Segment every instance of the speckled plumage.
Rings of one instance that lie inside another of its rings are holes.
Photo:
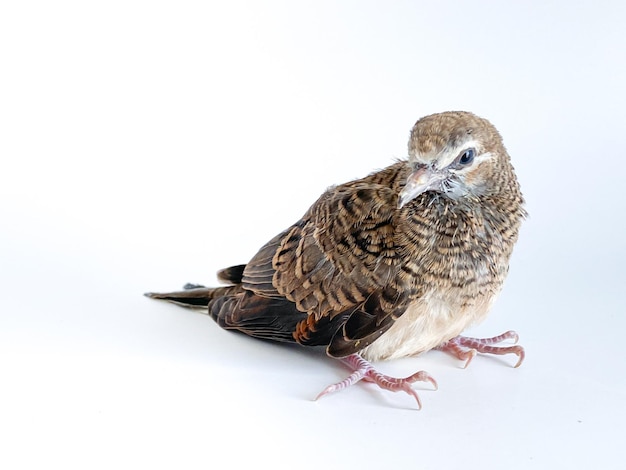
[[[511,163],[498,132],[488,121],[466,112],[449,112],[423,117],[413,127],[409,141],[409,157],[369,176],[328,189],[311,207],[299,221],[264,245],[249,263],[222,271],[219,277],[229,286],[218,288],[197,288],[173,293],[148,295],[187,305],[207,307],[210,314],[222,327],[239,330],[252,336],[307,345],[326,345],[329,356],[344,358],[356,354],[370,361],[414,355],[440,346],[464,358],[452,340],[470,325],[485,318],[507,275],[509,259],[524,215],[522,195]],[[522,349],[502,348],[523,355]]]

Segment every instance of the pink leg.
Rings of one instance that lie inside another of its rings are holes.
[[[507,339],[512,339],[515,344],[519,338],[516,332],[512,331],[508,331],[503,334],[495,337],[482,339],[460,336],[455,337],[438,347],[437,349],[450,353],[461,360],[466,360],[464,368],[468,366],[471,361],[477,353],[501,355],[508,354],[516,354],[518,357],[518,361],[514,367],[519,367],[525,358],[525,353],[523,347],[518,345],[510,346],[493,346]]]
[[[340,360],[350,367],[354,372],[344,380],[326,387],[316,398],[316,400],[327,394],[342,390],[361,380],[371,382],[386,390],[395,391],[402,391],[414,397],[417,401],[418,409],[421,409],[421,402],[417,393],[410,385],[417,381],[425,381],[430,382],[437,390],[437,383],[426,371],[420,371],[406,378],[395,378],[380,373],[367,361],[357,354],[353,354]]]

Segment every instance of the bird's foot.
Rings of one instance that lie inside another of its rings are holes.
[[[512,339],[513,343],[517,343],[519,337],[517,333],[513,331],[508,331],[498,336],[481,339],[477,338],[458,336],[442,344],[437,349],[450,353],[459,359],[465,361],[464,368],[467,367],[477,353],[501,355],[508,354],[516,354],[518,358],[515,368],[519,367],[522,363],[525,357],[525,352],[523,347],[518,345],[510,346],[494,346],[503,341]]]
[[[325,388],[316,398],[316,400],[328,394],[342,390],[352,385],[361,380],[374,383],[383,389],[396,392],[401,390],[414,397],[417,403],[419,409],[421,409],[421,402],[417,393],[411,386],[412,383],[419,381],[429,382],[434,386],[435,390],[438,388],[437,383],[426,371],[420,371],[405,378],[395,378],[379,373],[374,366],[357,354],[353,354],[340,360],[353,370],[352,374],[342,381],[331,385]]]

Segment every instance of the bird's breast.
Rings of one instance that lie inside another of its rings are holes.
[[[451,291],[444,293],[434,291],[428,292],[423,296],[411,303],[406,310],[387,332],[361,352],[364,358],[374,361],[392,359],[416,355],[434,348],[460,334],[471,325],[480,321],[485,317],[496,297],[495,293],[478,295],[469,302],[463,298],[462,293]]]

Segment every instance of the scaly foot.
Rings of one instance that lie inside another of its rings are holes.
[[[353,354],[340,360],[347,365],[353,370],[352,374],[342,381],[331,385],[325,388],[316,398],[316,400],[330,393],[342,390],[352,385],[361,380],[371,382],[386,390],[395,391],[402,391],[414,397],[417,403],[419,409],[421,409],[421,402],[417,393],[410,385],[417,381],[429,382],[434,386],[435,390],[438,388],[437,383],[426,371],[420,371],[406,378],[395,378],[380,373],[367,361],[357,354]]]
[[[512,339],[515,344],[519,338],[516,332],[512,331],[508,331],[496,337],[482,339],[460,336],[455,337],[439,346],[437,349],[450,353],[459,359],[466,361],[463,367],[466,368],[477,353],[501,355],[508,354],[516,354],[518,357],[518,361],[514,367],[516,368],[521,365],[525,357],[524,347],[518,345],[510,346],[493,346],[507,339]]]

